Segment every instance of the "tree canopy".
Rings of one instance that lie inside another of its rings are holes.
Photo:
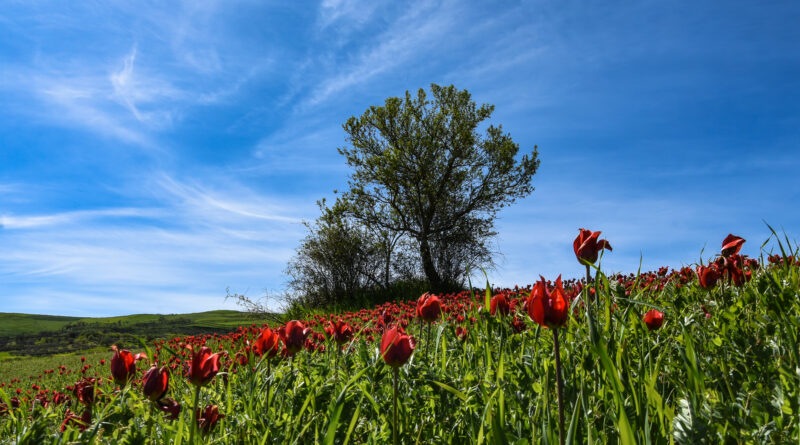
[[[430,98],[422,88],[415,97],[406,91],[405,98],[389,97],[383,106],[371,106],[361,117],[351,117],[343,126],[351,146],[338,149],[353,170],[349,180],[349,190],[341,197],[349,215],[366,226],[409,237],[415,244],[424,273],[434,290],[441,290],[457,279],[442,261],[441,253],[461,254],[468,260],[474,254],[490,258],[487,242],[494,235],[493,224],[499,209],[533,192],[532,179],[539,165],[537,148],[518,158],[519,146],[500,126],[489,125],[482,133],[478,127],[493,114],[494,106],[486,104],[479,106],[473,101],[468,91],[431,84]]]

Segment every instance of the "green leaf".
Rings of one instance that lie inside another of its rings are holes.
[[[332,445],[334,442],[336,430],[338,427],[339,421],[345,402],[346,398],[342,397],[337,399],[336,404],[332,412],[329,417],[328,424],[325,435],[323,444],[327,445]]]
[[[464,393],[451,386],[441,382],[434,380],[431,382],[439,386],[443,389],[451,393],[457,397],[463,402],[466,402],[468,398]]]
[[[490,310],[490,303],[492,296],[491,288],[490,285],[487,272],[482,268],[481,269],[484,274],[486,278],[485,300],[484,303],[484,312],[488,313]]]

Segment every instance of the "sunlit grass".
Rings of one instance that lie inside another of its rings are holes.
[[[751,279],[740,286],[724,284],[709,290],[700,288],[695,277],[684,282],[652,273],[623,278],[607,277],[595,270],[595,310],[592,333],[580,298],[572,298],[571,317],[560,333],[567,443],[797,443],[800,439],[800,350],[800,266],[788,263],[754,270]],[[199,405],[216,404],[225,416],[208,436],[202,436],[204,443],[268,444],[273,443],[392,443],[392,371],[380,358],[376,320],[385,308],[409,322],[406,329],[419,343],[408,364],[399,368],[399,438],[401,443],[559,443],[553,335],[520,312],[521,299],[510,317],[493,317],[478,309],[485,297],[466,294],[444,298],[450,320],[439,320],[428,333],[412,316],[403,318],[413,305],[384,306],[375,310],[349,314],[356,329],[355,339],[338,355],[332,340],[322,340],[325,350],[301,350],[292,359],[274,360],[268,374],[267,361],[251,355],[248,365],[234,365],[233,359],[257,333],[249,329],[224,337],[201,339],[216,352],[220,344],[231,357],[210,385],[203,388]],[[83,433],[72,427],[62,434],[58,430],[68,407],[75,413],[81,409],[75,402],[45,408],[26,402],[0,419],[0,440],[25,443],[89,442],[102,443],[188,443],[193,392],[179,365],[172,371],[169,394],[185,407],[179,420],[169,422],[156,410],[152,428],[147,427],[152,411],[137,382],[118,393],[110,380],[97,385],[107,397],[96,405],[91,426]],[[20,386],[25,398],[32,382],[44,388],[63,391],[80,377],[80,357],[58,357],[18,362],[33,379],[5,386],[0,394],[6,404]],[[165,364],[187,339],[177,339],[149,352]],[[665,320],[661,329],[649,331],[641,318],[652,307],[663,311]],[[87,373],[109,378],[108,364],[98,365],[100,358],[111,359],[110,352],[86,356],[92,367]],[[39,375],[56,364],[65,365],[72,373]],[[463,343],[455,336],[455,326],[466,326],[469,335]],[[511,325],[514,315],[524,322],[525,329],[518,333]],[[0,365],[0,381],[8,382],[11,370]],[[786,255],[798,252],[783,244]]]

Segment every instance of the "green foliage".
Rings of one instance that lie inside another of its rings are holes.
[[[477,128],[493,114],[494,106],[485,104],[478,107],[468,91],[432,84],[430,100],[422,88],[414,98],[408,91],[404,98],[389,97],[383,106],[371,106],[361,117],[351,117],[343,126],[351,146],[339,150],[353,170],[343,201],[349,213],[368,227],[375,227],[410,238],[414,242],[425,276],[435,291],[442,291],[449,284],[463,285],[463,272],[477,261],[488,263],[491,257],[487,242],[496,234],[492,231],[494,218],[500,209],[533,191],[531,180],[539,165],[537,149],[518,158],[519,146],[498,126],[489,125],[482,135]]]
[[[62,317],[28,314],[0,313],[0,324],[5,335],[0,335],[0,354],[7,353],[10,359],[16,356],[39,356],[91,350],[97,348],[105,350],[112,344],[135,347],[139,345],[139,336],[149,342],[156,339],[173,337],[177,335],[193,335],[229,331],[239,326],[255,322],[248,314],[236,311],[218,310],[213,311],[175,315],[136,314],[127,316],[94,318]]]
[[[322,215],[313,223],[304,223],[309,232],[297,249],[296,254],[288,263],[289,286],[291,290],[290,305],[319,308],[345,304],[364,303],[363,298],[386,293],[395,280],[392,275],[393,259],[396,267],[397,258],[392,258],[397,240],[386,233],[371,231],[345,215],[341,202],[337,201],[333,207],[327,207],[324,200],[318,202]]]
[[[296,298],[291,300],[282,315],[283,320],[301,320],[306,319],[313,314],[338,313],[357,310],[391,301],[395,301],[415,299],[428,290],[430,286],[428,282],[422,279],[393,280],[387,287],[369,287],[360,289],[335,303],[324,303],[312,302],[305,298]]]
[[[584,314],[578,311],[560,333],[568,443],[615,443],[658,444],[689,443],[796,443],[800,438],[800,354],[797,341],[800,330],[800,267],[787,265],[758,271],[744,286],[702,290],[695,284],[633,290],[629,296],[610,299],[621,292],[601,274],[597,273],[598,306],[609,308],[595,320],[598,339],[592,343]],[[483,315],[469,327],[469,338],[463,343],[456,338],[452,322],[435,324],[430,338],[413,322],[407,329],[421,342],[409,363],[400,369],[399,430],[401,443],[508,443],[519,444],[558,443],[558,421],[552,337],[529,321],[527,330],[517,334],[510,328],[510,319]],[[254,362],[218,377],[203,391],[201,404],[217,403],[226,416],[203,443],[248,444],[285,443],[381,444],[391,442],[392,372],[381,360],[376,342],[356,341],[337,357],[331,342],[325,352],[299,352],[292,361],[274,362],[268,374],[265,362]],[[67,406],[38,407],[28,416],[29,404],[0,419],[0,443],[139,443],[144,438],[153,443],[187,443],[190,417],[186,408],[180,420],[169,422],[156,412],[152,432],[147,435],[149,406],[135,387],[121,394],[105,385],[110,401],[95,413],[95,424],[84,433],[69,429],[63,436],[57,432]],[[648,331],[640,318],[653,304],[663,309],[666,321],[658,331]],[[173,374],[170,395],[189,407],[193,393],[183,379]],[[49,375],[38,382],[54,389],[74,383],[75,376]],[[707,319],[700,305],[706,306],[710,315]],[[268,383],[272,390],[266,398]]]

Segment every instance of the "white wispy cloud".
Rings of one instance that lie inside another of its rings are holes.
[[[179,113],[177,106],[181,103],[190,100],[191,93],[178,89],[164,79],[152,76],[144,76],[139,72],[134,71],[137,52],[137,48],[135,45],[128,55],[124,57],[122,67],[109,75],[109,80],[113,90],[112,97],[119,101],[140,122],[154,128],[163,128],[171,126]]]
[[[331,67],[333,75],[326,78],[310,93],[308,98],[297,107],[301,110],[317,105],[352,86],[370,82],[373,78],[394,68],[400,66],[436,47],[446,44],[446,38],[453,30],[455,5],[448,2],[441,4],[426,2],[410,8],[373,41],[352,60],[343,65],[338,64]]]
[[[222,307],[226,287],[231,286],[235,292],[251,291],[259,294],[264,287],[282,288],[285,281],[283,271],[305,229],[299,222],[309,214],[297,214],[306,207],[278,197],[270,197],[238,184],[225,187],[202,186],[185,182],[164,173],[156,173],[136,189],[157,199],[158,207],[97,209],[40,215],[0,215],[3,228],[0,233],[5,252],[0,259],[0,276],[10,293],[19,288],[41,303],[42,312],[48,307],[66,314],[65,301],[72,305],[95,304],[111,305],[114,309],[90,308],[89,313],[143,312],[132,308],[138,305],[148,308],[146,312],[186,312],[181,307],[189,303],[198,311]],[[71,300],[53,301],[52,295],[70,296]]]
[[[366,0],[323,0],[320,5],[319,12],[319,21],[318,26],[323,30],[329,26],[339,21],[345,22],[347,27],[352,27],[366,22],[371,18],[378,6],[378,2]]]
[[[226,219],[225,212],[241,217],[285,223],[299,224],[302,219],[290,215],[292,211],[284,204],[277,204],[275,200],[266,199],[250,190],[240,187],[235,193],[236,197],[230,193],[215,191],[199,185],[180,182],[165,173],[155,180],[157,185],[178,199],[178,204],[193,214],[204,215],[208,218],[215,218],[223,212],[219,218]]]
[[[103,80],[100,76],[67,77],[55,73],[50,76],[34,75],[30,82],[22,81],[17,85],[29,88],[35,97],[45,105],[34,110],[21,110],[48,122],[73,128],[84,128],[97,134],[113,137],[127,143],[149,148],[155,148],[152,139],[143,131],[120,117],[120,113],[111,106],[107,98],[108,90],[102,90]]]
[[[0,215],[0,228],[9,229],[25,229],[36,228],[46,226],[70,224],[90,219],[95,219],[107,217],[127,218],[131,217],[142,218],[154,218],[163,216],[163,211],[158,209],[124,208],[116,208],[112,209],[92,210],[75,211],[58,213],[47,215],[35,215],[17,216],[5,214]]]

